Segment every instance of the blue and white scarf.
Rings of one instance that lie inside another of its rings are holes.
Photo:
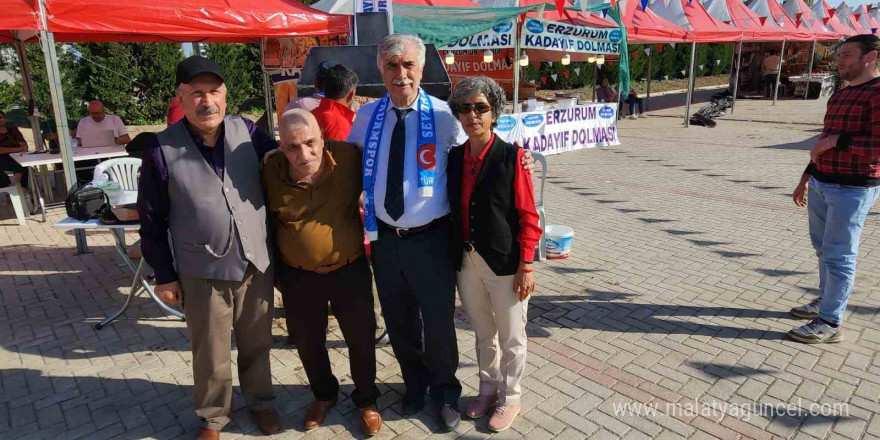
[[[390,95],[386,94],[378,103],[371,117],[364,142],[363,167],[363,187],[365,194],[364,202],[365,224],[366,233],[370,241],[378,240],[378,231],[375,208],[374,195],[378,152],[382,139],[384,123],[389,105],[391,104]],[[418,184],[419,196],[427,198],[433,197],[433,191],[435,171],[436,133],[432,102],[428,94],[420,88],[418,98],[417,112],[419,117],[416,161],[418,165]]]

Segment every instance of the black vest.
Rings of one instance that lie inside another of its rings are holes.
[[[519,148],[507,143],[496,136],[486,155],[470,198],[470,238],[475,248],[497,276],[515,275],[518,267],[520,256],[520,248],[517,238],[520,230],[518,213],[515,207],[514,184],[516,167],[520,166],[517,159]],[[463,170],[465,149],[463,145],[451,150],[448,157],[447,172],[447,187],[453,221],[453,252],[456,270],[461,270],[464,245],[462,231],[462,213],[461,209],[462,173],[471,170]]]

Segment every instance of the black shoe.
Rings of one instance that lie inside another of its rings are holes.
[[[421,393],[416,394],[416,393],[411,394],[407,393],[403,396],[402,409],[403,415],[408,416],[412,416],[422,411],[424,407],[425,401],[425,395]]]
[[[438,420],[441,424],[441,427],[445,428],[448,431],[452,431],[456,430],[460,422],[460,416],[458,408],[449,404],[441,403],[437,403],[438,409]]]

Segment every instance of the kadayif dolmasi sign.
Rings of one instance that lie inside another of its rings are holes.
[[[549,155],[580,149],[613,145],[620,145],[616,124],[617,118],[616,105],[601,103],[507,115],[499,116],[494,132],[501,138],[510,143],[518,142],[523,149]]]
[[[472,36],[467,37],[452,43],[440,49],[442,50],[506,49],[514,47],[514,32],[515,28],[513,19],[499,24],[487,30]]]
[[[531,49],[538,49],[578,53],[614,54],[619,53],[622,36],[620,29],[614,28],[600,28],[579,26],[570,24],[532,18],[527,18],[523,26],[521,47]]]

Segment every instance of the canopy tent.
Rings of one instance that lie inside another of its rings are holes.
[[[688,84],[685,107],[685,126],[689,127],[690,106],[692,99],[695,83],[694,74],[697,43],[739,42],[743,37],[743,31],[712,17],[699,1],[679,0],[653,0],[649,9],[657,13],[657,15],[686,30],[686,40],[691,43],[690,63],[689,67]]]
[[[831,41],[839,39],[840,35],[827,27],[822,21],[814,16],[813,12],[806,4],[803,0],[786,0],[782,7],[788,16],[794,19],[796,25],[801,23],[816,36],[816,40],[827,41]]]
[[[713,43],[739,41],[742,39],[742,31],[730,25],[715,19],[707,12],[703,4],[698,1],[684,0],[666,0],[671,4],[679,4],[683,9],[692,28],[687,37],[697,42]]]
[[[869,12],[869,16],[879,25],[880,25],[880,5],[873,7]],[[880,35],[880,29],[878,29],[875,33],[875,34]]]
[[[868,10],[866,5],[863,4],[854,9],[853,13],[858,22],[871,33],[876,33],[878,28],[880,25],[870,14]]]
[[[686,41],[687,31],[680,27],[659,16],[649,8],[646,11],[638,1],[629,1],[624,3],[626,8],[624,12],[623,21],[627,29],[627,35],[630,42],[635,43],[678,43]]]
[[[784,40],[793,41],[812,41],[816,39],[816,35],[811,31],[801,22],[800,27],[785,11],[776,0],[751,0],[747,6],[761,19],[767,21],[772,21],[777,25],[781,27],[784,34]]]
[[[822,22],[829,30],[842,36],[851,36],[857,34],[854,29],[842,23],[835,15],[835,9],[830,7],[826,0],[817,0],[810,9],[814,18]]]
[[[835,10],[835,16],[844,24],[854,30],[856,35],[861,34],[868,34],[873,32],[861,24],[858,19],[854,15],[853,10],[847,5],[845,1],[842,1],[839,6]]]
[[[652,11],[661,17],[681,28],[691,31],[694,30],[686,15],[680,2],[679,1],[665,0],[650,0],[648,9]]]
[[[164,42],[187,41],[231,42],[251,42],[265,36],[341,35],[350,33],[349,17],[324,13],[307,7],[293,0],[264,0],[259,5],[243,0],[224,0],[221,6],[209,6],[194,0],[152,0],[146,3],[135,0],[118,0],[111,3],[100,0],[0,0],[0,8],[3,12],[0,27],[8,38],[16,36],[10,29],[28,29],[38,31],[46,63],[49,88],[59,133],[67,133],[68,127],[55,45],[57,32],[58,41],[71,42],[84,41],[145,41]],[[68,187],[73,187],[75,179],[70,140],[67,136],[59,136],[64,174]],[[84,234],[77,233],[77,247],[80,252],[86,251]],[[21,49],[23,77],[27,64]],[[17,46],[24,49],[19,35]]]
[[[39,29],[35,4],[30,0],[0,0],[0,11],[4,11],[0,16],[0,43],[13,43],[17,37],[12,34],[15,31],[27,32],[32,33]]]
[[[247,0],[226,0],[214,4],[196,0],[116,0],[109,2],[102,0],[45,0],[49,31],[54,33],[58,41],[93,41],[216,42],[251,42],[263,37],[314,35],[341,35],[350,33],[350,18],[342,15],[331,15],[310,8],[294,0],[262,0],[258,2]]]
[[[742,31],[744,40],[749,41],[774,41],[782,39],[785,35],[781,28],[772,21],[766,21],[762,20],[740,0],[709,0],[706,5],[707,12],[718,20],[733,25]]]

